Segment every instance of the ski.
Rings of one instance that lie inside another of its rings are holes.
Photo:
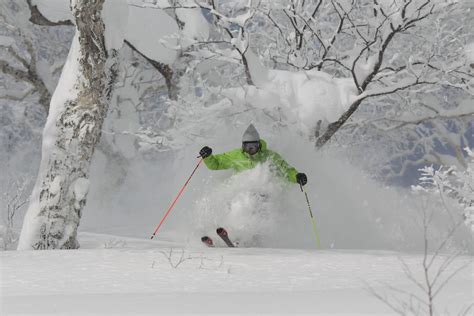
[[[203,236],[201,239],[201,241],[209,247],[214,247],[214,245],[213,241],[210,237],[206,236]]]
[[[217,233],[221,238],[227,245],[229,247],[235,247],[235,246],[229,238],[228,235],[227,231],[224,228],[220,227],[216,230]]]

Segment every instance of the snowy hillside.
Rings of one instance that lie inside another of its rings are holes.
[[[181,314],[223,315],[228,314],[281,315],[306,314],[316,315],[335,314],[341,315],[394,314],[387,306],[370,293],[369,286],[381,295],[389,294],[389,287],[399,288],[414,294],[422,295],[404,274],[399,256],[419,275],[422,256],[380,251],[317,251],[311,250],[206,248],[202,247],[184,248],[176,244],[85,233],[78,238],[83,246],[79,251],[1,252],[1,304],[2,315],[11,315],[41,313],[48,315],[127,315],[148,314],[158,315]],[[470,266],[461,271],[439,295],[437,308],[454,316],[472,300],[473,266],[471,261]],[[472,258],[460,257],[449,269],[448,274]],[[395,298],[402,299],[402,294],[397,292]]]
[[[0,0],[0,315],[232,315],[474,315],[474,0],[220,0]]]

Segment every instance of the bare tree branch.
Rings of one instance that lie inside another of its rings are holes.
[[[53,22],[49,20],[41,13],[36,5],[33,5],[31,0],[26,0],[27,4],[30,9],[31,15],[29,20],[34,24],[44,26],[62,26],[60,25],[70,26],[75,25],[69,20],[60,21],[56,22]]]
[[[133,45],[127,40],[123,41],[136,53],[143,57],[147,61],[164,77],[168,91],[169,98],[172,100],[176,100],[178,96],[178,90],[177,83],[175,79],[174,73],[170,66],[163,63],[158,62],[148,57],[141,52]]]

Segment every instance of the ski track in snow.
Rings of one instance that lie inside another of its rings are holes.
[[[367,284],[374,286],[382,293],[386,292],[385,284],[416,293],[416,289],[404,275],[398,258],[401,254],[405,262],[421,276],[421,255],[412,255],[381,251],[306,250],[284,249],[182,247],[180,244],[162,241],[151,241],[87,233],[79,235],[83,249],[71,251],[9,251],[1,253],[1,315],[44,313],[48,315],[101,315],[105,314],[122,315],[147,314],[161,315],[174,314],[296,314],[386,314],[392,311],[369,293]],[[463,262],[470,259],[470,266],[460,272],[448,285],[436,301],[438,309],[455,314],[472,301],[473,268],[472,257],[462,257],[448,270],[452,271]],[[167,259],[172,248],[171,262],[176,265],[183,253],[186,260],[174,268]]]

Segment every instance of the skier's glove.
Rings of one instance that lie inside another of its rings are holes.
[[[297,183],[303,186],[307,183],[307,176],[303,173],[299,173],[296,175],[296,179]]]
[[[204,147],[200,150],[199,154],[202,158],[206,158],[210,156],[212,153],[212,149],[210,147],[206,146]]]

